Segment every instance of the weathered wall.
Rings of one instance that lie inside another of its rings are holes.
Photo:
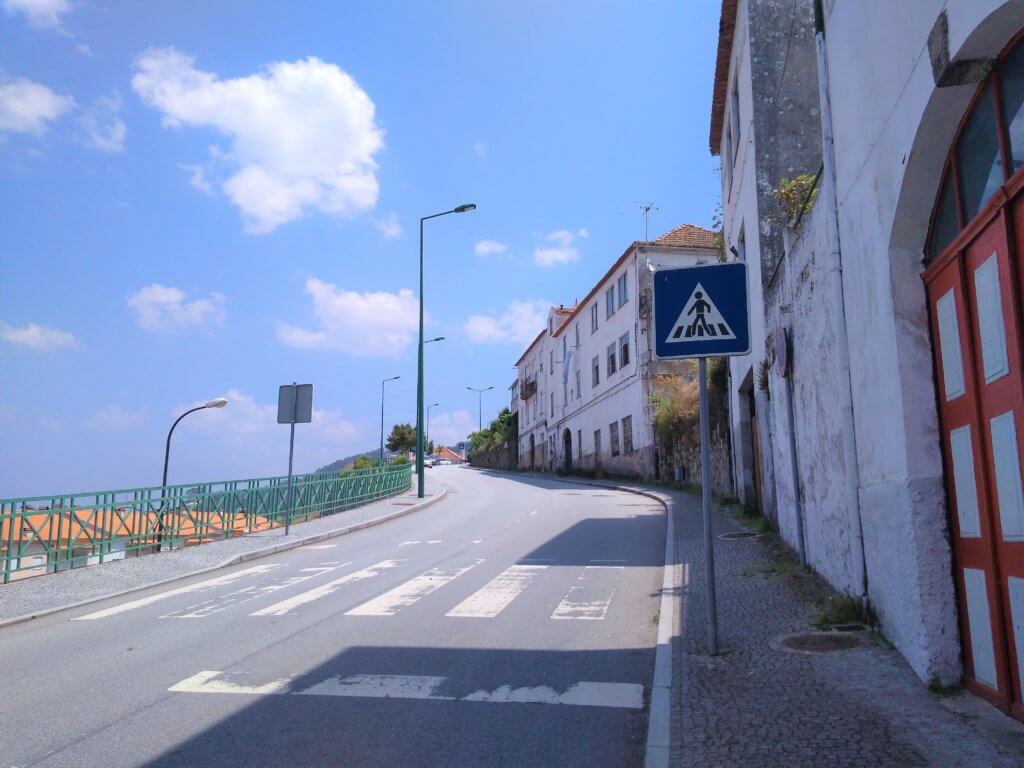
[[[710,456],[711,460],[711,479],[712,491],[717,494],[730,495],[734,493],[733,486],[728,423],[725,419],[711,430]],[[675,482],[677,467],[682,470],[681,481],[701,485],[700,442],[685,441],[676,445],[675,449],[668,455],[662,454],[660,476],[666,480]]]
[[[517,469],[517,456],[512,446],[485,451],[476,451],[471,454],[469,458],[469,463],[474,466],[502,470],[513,470]]]
[[[777,519],[780,534],[796,550],[799,546],[796,499],[793,478],[789,408],[793,408],[799,486],[807,562],[841,592],[859,593],[859,585],[855,583],[854,553],[851,548],[852,533],[846,504],[842,433],[843,425],[834,395],[841,384],[835,350],[835,329],[830,305],[828,244],[824,219],[828,206],[816,205],[805,215],[800,229],[792,233],[791,244],[775,279],[766,292],[766,324],[769,332],[782,325],[790,332],[791,383],[773,368],[769,378],[770,408],[774,439],[771,446],[774,459]]]

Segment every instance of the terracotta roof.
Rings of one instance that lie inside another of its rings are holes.
[[[646,245],[655,246],[699,248],[715,248],[717,233],[699,226],[688,224],[684,224],[666,233]]]
[[[553,307],[553,311],[557,314],[562,315],[567,315],[571,314],[575,310],[575,306],[571,307],[560,306],[558,307]]]
[[[730,64],[738,0],[722,0],[722,7],[719,25],[719,31],[712,104],[709,142],[711,155],[719,155],[720,149]]]

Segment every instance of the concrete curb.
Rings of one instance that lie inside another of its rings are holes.
[[[666,510],[666,530],[665,559],[660,604],[654,675],[652,680],[644,764],[645,768],[668,768],[670,761],[671,737],[672,645],[681,632],[676,629],[677,602],[682,601],[682,594],[675,594],[677,585],[676,573],[678,548],[676,539],[674,521],[674,500],[667,494],[641,488],[557,477],[533,473],[524,473],[531,477],[541,477],[557,482],[619,491],[647,497],[660,503]]]
[[[0,621],[0,629],[105,600],[119,597],[143,590],[161,586],[195,576],[201,575],[227,567],[332,538],[338,537],[380,524],[419,511],[440,501],[447,495],[447,488],[442,487],[437,495],[408,507],[374,519],[331,531],[323,532],[292,541],[272,545],[233,556],[215,565],[122,590],[104,594],[66,605],[50,608]]]

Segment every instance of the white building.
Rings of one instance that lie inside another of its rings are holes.
[[[776,518],[781,534],[837,588],[866,599],[887,635],[923,680],[957,681],[1024,720],[1024,498],[1020,446],[1024,439],[1024,344],[1021,287],[1024,228],[1024,0],[800,0],[785,7],[767,0],[723,0],[710,148],[722,158],[726,245],[750,263],[754,354],[731,362],[731,413],[738,487],[744,499]],[[817,202],[789,225],[771,193],[783,180],[800,173],[819,174]],[[790,335],[786,348],[771,343],[780,328]]]
[[[656,451],[652,428],[650,399],[653,376],[681,371],[684,364],[652,361],[648,330],[651,323],[651,270],[707,263],[716,259],[714,232],[685,224],[653,241],[632,243],[582,301],[573,307],[552,307],[546,325],[516,363],[519,378],[511,390],[518,395],[519,468],[566,472],[579,471],[651,478],[656,474]]]

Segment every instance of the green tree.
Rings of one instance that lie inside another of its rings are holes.
[[[353,465],[353,469],[364,469],[369,468],[374,465],[374,462],[370,460],[367,456],[363,455],[358,457],[355,461]]]
[[[427,454],[434,454],[436,446],[434,440],[428,440],[425,449]]]
[[[403,423],[394,425],[386,443],[387,450],[398,452],[407,452],[413,450],[416,445],[416,431],[414,427],[407,423]]]

